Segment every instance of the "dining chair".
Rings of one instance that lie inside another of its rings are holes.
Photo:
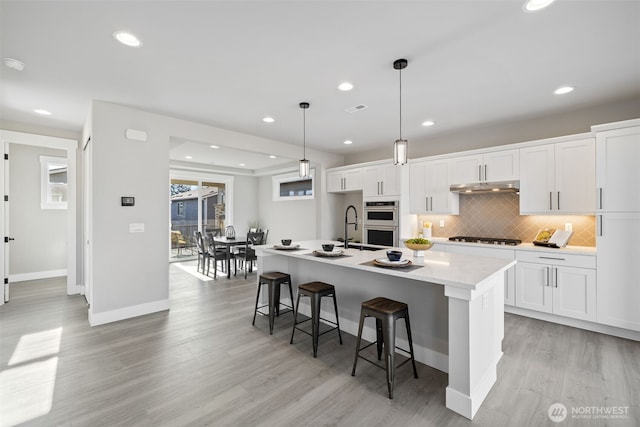
[[[204,275],[206,262],[208,259],[209,253],[205,250],[204,243],[201,232],[196,230],[194,232],[194,236],[198,252],[197,259],[197,271],[200,272],[200,265],[202,265],[202,272]]]
[[[227,259],[227,249],[224,245],[216,244],[213,233],[207,233],[208,253],[208,259],[206,273],[208,277],[210,270],[210,264],[213,258],[214,264],[214,279],[217,279],[218,262],[222,262],[222,272],[225,272],[225,266]]]
[[[246,280],[248,271],[253,271],[253,263],[257,260],[257,256],[254,249],[250,246],[256,245],[260,245],[264,243],[264,232],[248,232],[245,244],[243,250],[235,254],[236,274],[237,272],[237,261],[241,260],[244,270],[244,277]]]

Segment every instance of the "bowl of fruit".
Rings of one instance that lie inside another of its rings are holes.
[[[407,248],[415,251],[414,255],[419,256],[421,255],[423,251],[428,250],[433,246],[433,243],[427,239],[421,238],[413,238],[405,241],[404,243]]]

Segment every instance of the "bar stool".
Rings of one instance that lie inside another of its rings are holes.
[[[342,340],[339,322],[337,304],[334,285],[316,281],[298,285],[298,293],[294,315],[294,323],[291,336],[290,344],[293,344],[293,340],[296,328],[302,332],[312,336],[314,358],[317,357],[318,340],[319,336],[331,331],[337,329],[341,346]],[[322,297],[329,297],[333,297],[334,308],[336,318],[335,322],[320,317],[320,307]],[[311,318],[298,322],[297,318],[301,296],[306,296],[311,298],[310,304],[311,306]],[[335,326],[319,334],[320,320],[323,320],[328,323]],[[311,334],[297,326],[308,321],[312,321],[312,332]]]
[[[382,297],[378,297],[362,303],[361,311],[354,363],[351,376],[355,375],[357,362],[359,357],[369,362],[382,369],[386,369],[389,398],[393,399],[395,361],[395,348],[409,354],[410,358],[401,363],[398,368],[411,360],[413,367],[414,377],[418,378],[413,349],[408,308],[407,304]],[[359,353],[375,343],[371,343],[360,349],[361,338],[365,317],[373,317],[376,319],[377,349],[378,360],[381,360],[382,347],[384,342],[385,363],[384,367],[368,359]],[[404,317],[406,326],[409,346],[409,351],[395,346],[395,328],[396,320]]]
[[[280,303],[280,291],[281,285],[285,284],[288,285],[292,305],[294,300],[293,297],[291,282],[291,277],[289,274],[280,272],[266,272],[259,276],[256,301],[252,325],[255,325],[256,314],[266,315],[258,309],[260,309],[268,306],[269,310],[268,310],[270,333],[272,336],[275,317],[280,315],[280,307],[281,305],[289,309],[281,313],[283,314],[294,311],[292,306]],[[260,291],[263,284],[268,284],[268,303],[259,307]]]

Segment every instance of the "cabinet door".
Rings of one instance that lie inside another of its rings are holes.
[[[523,262],[518,262],[516,266],[516,293],[515,291],[516,306],[533,310],[544,312],[551,313],[553,308],[552,303],[551,270],[551,266],[543,264],[539,264]]]
[[[515,149],[516,150],[508,150],[485,153],[483,157],[484,162],[483,171],[483,179],[487,182],[495,182],[516,180],[520,180],[520,171],[519,150]]]
[[[553,207],[552,200],[555,184],[555,164],[554,155],[555,149],[554,144],[544,145],[524,148],[520,150],[520,214],[549,213]]]
[[[341,192],[343,189],[343,180],[344,174],[341,172],[327,172],[327,192]]]
[[[381,195],[386,196],[400,196],[400,167],[392,164],[387,166],[381,166],[382,177],[381,180]]]
[[[595,210],[595,197],[596,193],[595,178],[595,141],[591,138],[555,144],[555,192],[553,198],[554,212],[569,214],[593,214]]]
[[[640,331],[640,247],[638,243],[640,239],[640,212],[634,213],[608,213],[597,216],[598,230],[596,239],[597,249],[597,322],[605,324]]]
[[[464,184],[477,183],[483,181],[483,159],[482,155],[473,155],[469,156],[455,157],[450,159],[451,165],[451,185],[460,184]]]
[[[427,162],[426,175],[426,185],[425,196],[429,197],[428,204],[430,213],[439,214],[459,214],[458,199],[458,194],[454,194],[450,192],[450,183],[449,176],[450,160],[445,159]]]
[[[427,212],[428,208],[428,204],[426,192],[426,174],[427,162],[418,162],[409,164],[409,171],[410,179],[409,183],[410,193],[410,212],[413,214],[418,214]]]
[[[592,321],[596,321],[596,270],[571,267],[555,266],[552,268],[553,296],[553,313],[560,315],[583,320]]]
[[[640,181],[640,126],[632,127],[596,133],[596,149],[597,155],[596,168],[596,185],[598,189],[597,209],[610,212],[619,211],[631,211],[640,212],[640,192],[637,185]]]
[[[348,170],[344,172],[344,190],[349,191],[357,191],[363,189],[363,177],[361,169],[355,169],[353,170]]]
[[[381,173],[380,169],[377,167],[370,167],[364,169],[363,176],[364,180],[363,185],[363,197],[372,196],[379,196],[381,195],[380,191]]]

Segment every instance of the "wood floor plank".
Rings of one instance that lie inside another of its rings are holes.
[[[191,274],[195,261],[179,261],[169,266],[171,310],[92,328],[88,325],[86,302],[82,296],[67,296],[65,278],[14,284],[12,301],[0,308],[0,426],[183,426],[190,425],[237,426],[526,426],[553,425],[546,412],[555,401],[571,407],[629,407],[626,419],[566,419],[566,425],[640,426],[640,343],[509,314],[505,315],[504,355],[498,366],[498,380],[472,422],[444,407],[447,374],[418,363],[419,379],[414,379],[409,364],[398,369],[393,400],[388,399],[384,372],[361,360],[355,377],[350,376],[356,337],[343,333],[344,345],[340,345],[334,332],[321,336],[317,359],[312,357],[311,337],[297,333],[293,346],[289,342],[293,320],[291,313],[277,317],[273,335],[269,335],[268,318],[259,316],[251,326],[256,288],[255,271],[244,281],[240,276],[210,280]]]

